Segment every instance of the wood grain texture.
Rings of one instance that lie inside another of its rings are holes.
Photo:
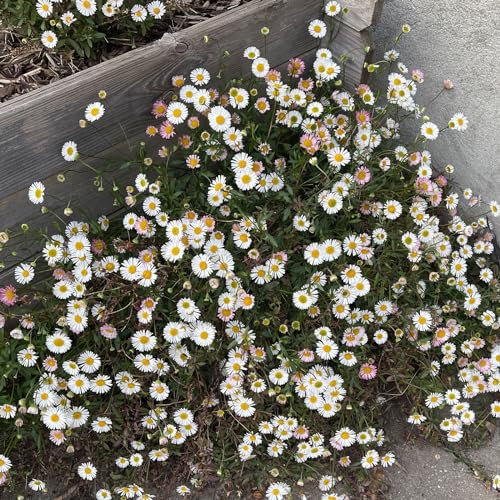
[[[300,56],[310,63],[319,45],[307,32],[308,22],[322,16],[323,0],[255,0],[243,6],[174,34],[166,34],[162,39],[37,90],[0,104],[0,231],[28,222],[34,227],[48,227],[38,208],[27,201],[27,189],[34,180],[44,181],[50,194],[45,203],[61,216],[67,199],[71,198],[73,208],[83,207],[89,217],[112,211],[108,197],[96,192],[92,184],[93,173],[87,168],[63,160],[60,153],[62,144],[68,140],[74,140],[83,154],[95,158],[89,162],[100,166],[106,157],[121,156],[125,159],[133,159],[135,143],[145,139],[145,127],[151,120],[150,110],[152,102],[170,88],[172,74],[186,74],[195,67],[204,66],[213,75],[213,86],[222,86],[226,80],[249,73],[249,63],[241,57],[246,46],[255,45],[263,49],[262,25],[271,28],[266,43],[266,54],[272,66],[278,67],[294,56]],[[353,0],[352,13],[342,19],[342,24],[331,48],[335,56],[348,55],[349,59],[344,67],[344,81],[351,88],[360,81],[366,54],[363,49],[369,42],[367,34],[362,31],[372,17],[378,0]],[[96,125],[81,129],[78,124],[88,103],[97,100],[97,92],[102,89],[107,90],[106,114]],[[57,174],[69,168],[68,181],[62,184],[56,180]],[[0,255],[0,260],[6,260],[5,249]],[[29,248],[24,248],[23,255],[29,255]]]
[[[380,15],[383,3],[383,0],[343,0],[340,2],[343,7],[347,7],[351,10],[348,15],[343,16],[342,21],[344,23],[358,31],[362,31],[368,28],[376,22],[379,15]]]

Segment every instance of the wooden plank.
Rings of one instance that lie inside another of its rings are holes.
[[[383,0],[341,0],[341,5],[350,9],[350,12],[346,15],[342,17],[342,22],[358,31],[363,31],[376,23],[377,19],[381,12]]]
[[[292,56],[300,56],[311,62],[319,43],[306,33],[309,21],[322,15],[323,0],[256,0],[244,6],[172,35],[166,35],[158,42],[128,53],[38,90],[0,105],[0,176],[0,230],[27,222],[34,227],[46,227],[47,222],[41,215],[38,208],[27,201],[26,188],[35,180],[43,180],[49,193],[60,200],[48,199],[47,204],[52,209],[61,212],[68,194],[73,198],[73,205],[87,208],[88,215],[95,216],[113,210],[107,203],[108,197],[96,193],[91,182],[93,174],[78,167],[76,163],[65,163],[60,154],[60,147],[67,139],[75,140],[83,153],[104,157],[116,156],[118,151],[128,159],[133,158],[133,152],[128,145],[144,138],[145,125],[151,121],[149,110],[152,102],[169,88],[172,74],[185,73],[198,66],[206,67],[214,77],[219,73],[223,49],[230,53],[222,60],[225,70],[220,81],[213,84],[219,86],[226,80],[248,73],[248,61],[242,60],[242,52],[250,44],[264,46],[260,28],[265,25],[271,29],[266,41],[267,56],[273,66],[281,66]],[[363,47],[368,44],[367,35],[344,23],[331,47],[336,57],[347,53],[351,59],[345,66],[345,80],[351,87],[359,83],[365,58]],[[99,89],[107,89],[108,95],[106,116],[95,127],[79,128],[78,120],[83,117],[84,106],[95,99]],[[69,175],[66,183],[60,185],[55,175],[69,167],[78,171]],[[29,247],[23,253],[29,254]]]

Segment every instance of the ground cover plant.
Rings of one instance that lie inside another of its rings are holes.
[[[141,146],[137,163],[140,169],[132,186],[109,193],[123,209],[120,218],[80,221],[67,209],[56,233],[45,235],[40,253],[15,267],[15,283],[1,287],[0,480],[6,492],[26,481],[31,489],[43,493],[46,478],[26,476],[18,448],[31,439],[42,449],[56,447],[79,456],[70,474],[89,498],[154,498],[145,479],[152,471],[175,476],[177,494],[187,497],[215,475],[234,492],[260,488],[268,500],[286,499],[297,485],[316,480],[319,498],[330,500],[349,497],[349,485],[342,487],[342,477],[363,478],[394,464],[397,458],[386,443],[379,410],[389,394],[405,397],[408,424],[455,444],[500,416],[499,281],[493,234],[487,217],[500,215],[499,203],[492,201],[475,217],[457,212],[460,198],[473,208],[485,203],[469,189],[458,190],[451,165],[434,165],[427,145],[443,134],[465,132],[468,118],[458,112],[445,124],[434,124],[418,103],[418,88],[425,81],[422,70],[405,68],[396,49],[387,50],[382,61],[367,66],[385,85],[360,84],[351,92],[342,86],[342,66],[325,46],[338,16],[347,14],[335,0],[325,5],[325,19],[312,21],[307,31],[319,41],[316,59],[309,69],[303,60],[293,57],[281,72],[271,68],[265,52],[267,29],[262,28],[263,43],[244,51],[251,77],[232,81],[221,89],[207,70],[199,67],[172,77],[172,87],[152,107],[153,119],[145,134],[162,142],[154,156]],[[104,90],[83,112],[85,123],[97,127],[109,111]],[[38,180],[29,188],[29,200],[50,215],[50,192]],[[84,151],[70,137],[62,147],[63,160],[89,165]],[[403,143],[399,131],[401,121],[413,117],[419,125],[414,142]],[[411,29],[405,25],[396,41]],[[15,235],[2,233],[3,242]],[[490,480],[498,488],[500,476]]]

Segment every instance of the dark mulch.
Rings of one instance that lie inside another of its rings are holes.
[[[2,25],[0,19],[0,103],[75,73],[160,38],[165,33],[175,32],[205,20],[240,5],[250,0],[183,0],[182,4],[172,18],[157,24],[155,28],[144,38],[137,38],[133,44],[128,40],[114,40],[108,44],[95,60],[90,60],[81,57],[72,51],[61,53],[45,49],[40,42],[27,40],[14,28]]]

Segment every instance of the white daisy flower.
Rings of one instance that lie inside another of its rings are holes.
[[[85,119],[90,122],[93,122],[99,120],[104,114],[105,110],[104,105],[100,102],[95,102],[90,104],[86,107],[85,114]]]
[[[31,367],[35,365],[38,359],[38,356],[36,352],[32,347],[28,347],[28,348],[20,350],[17,354],[17,360],[21,366],[26,367]]]
[[[72,345],[72,341],[66,333],[60,331],[46,337],[46,345],[48,350],[56,354],[62,354],[66,352],[70,349]]]
[[[438,137],[439,133],[439,128],[434,123],[430,122],[425,122],[421,127],[421,135],[425,138],[429,140],[434,140]]]
[[[0,454],[0,473],[4,474],[8,472],[11,468],[12,467],[12,463],[10,459],[6,456],[2,454]]]
[[[219,132],[223,132],[227,130],[231,125],[231,115],[226,109],[221,106],[216,106],[212,108],[208,114],[208,118],[210,126],[214,131]]]
[[[395,200],[388,200],[384,205],[384,214],[386,218],[390,220],[394,220],[398,218],[402,213],[402,204]]]
[[[34,204],[40,204],[44,202],[45,186],[40,182],[34,182],[30,187],[28,191],[28,196],[30,201]]]
[[[82,15],[87,17],[95,14],[97,10],[97,6],[95,0],[76,0],[76,5],[77,9]]]
[[[206,69],[202,68],[197,68],[193,70],[192,70],[190,74],[190,78],[193,84],[197,86],[203,86],[208,84],[210,80],[210,75],[208,71]]]
[[[65,161],[73,161],[77,159],[78,155],[77,145],[76,143],[72,141],[68,141],[63,144],[62,148],[61,153]]]
[[[328,153],[328,162],[335,167],[342,167],[348,164],[351,160],[351,155],[347,149],[337,147],[332,149]]]
[[[190,334],[190,338],[198,345],[203,347],[208,346],[212,344],[215,338],[216,334],[216,329],[211,323],[205,322],[198,322],[194,324],[194,325]]]
[[[56,46],[58,42],[58,38],[56,34],[52,31],[51,30],[47,30],[42,33],[41,37],[41,41],[44,46],[51,49],[55,47],[57,47]]]
[[[311,22],[308,27],[309,34],[315,38],[322,38],[326,35],[327,31],[327,27],[325,23],[322,21],[318,19],[312,21]]]
[[[161,19],[164,15],[166,11],[166,9],[165,5],[162,1],[156,0],[152,1],[147,4],[147,9],[150,15],[155,19]]]
[[[43,18],[47,18],[52,14],[53,10],[53,5],[52,0],[38,0],[36,4],[36,9],[38,14]]]
[[[81,478],[85,480],[92,481],[97,475],[97,470],[95,466],[91,463],[90,462],[86,462],[79,465],[77,470],[78,474]]]
[[[177,102],[172,102],[168,105],[167,110],[167,118],[173,125],[181,124],[185,121],[188,115],[188,109],[186,105],[181,102],[175,101]]]
[[[214,269],[213,265],[209,256],[205,254],[200,254],[193,257],[191,263],[192,271],[197,277],[202,278],[207,278],[213,273]]]
[[[16,266],[14,273],[15,279],[18,283],[22,284],[26,284],[32,281],[34,277],[34,269],[31,265],[27,264],[21,264],[18,266]]]
[[[143,22],[147,19],[148,10],[141,5],[137,4],[131,8],[130,12],[131,18],[132,18],[134,22]]]
[[[316,303],[318,298],[318,293],[316,289],[303,289],[293,293],[293,303],[295,307],[302,310],[306,310]]]
[[[140,352],[145,352],[153,350],[156,346],[157,342],[157,338],[155,336],[151,331],[147,330],[140,330],[132,334],[131,341],[133,348]]]
[[[76,21],[75,15],[72,12],[68,11],[61,15],[61,19],[62,23],[66,26],[70,26],[72,24]]]
[[[341,8],[340,4],[336,1],[334,0],[330,0],[325,6],[325,12],[328,16],[332,17],[337,15],[341,12]]]
[[[256,47],[253,46],[246,48],[243,55],[244,55],[245,58],[252,60],[257,59],[260,55],[260,50]]]
[[[431,328],[433,323],[431,314],[428,311],[422,310],[415,313],[412,318],[413,323],[415,327],[418,331],[429,331]]]
[[[252,61],[252,72],[256,77],[263,78],[267,75],[270,69],[270,67],[269,63],[267,59],[262,57],[258,57]]]
[[[91,424],[92,430],[98,434],[110,432],[112,428],[112,420],[106,417],[97,417]]]
[[[67,424],[67,412],[59,407],[51,407],[44,410],[42,414],[42,421],[47,428],[51,430],[60,430],[66,428]]]
[[[169,397],[170,391],[169,387],[164,383],[160,381],[156,381],[151,384],[149,391],[150,396],[156,401],[162,402]],[[131,461],[131,465],[133,465],[132,463]]]

